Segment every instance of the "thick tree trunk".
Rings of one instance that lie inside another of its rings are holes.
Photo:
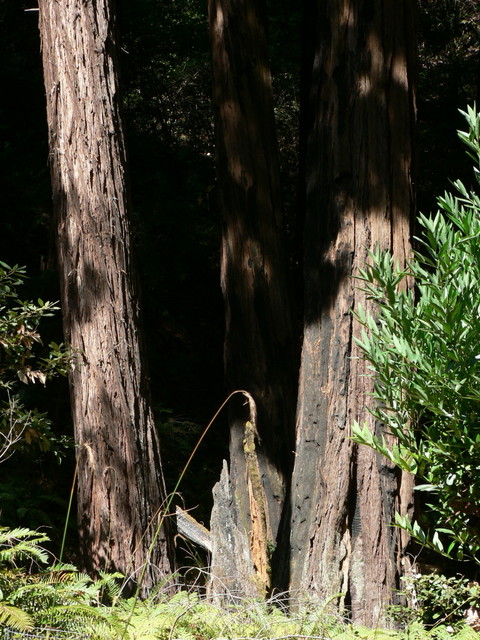
[[[217,139],[217,165],[219,204],[223,221],[221,279],[226,311],[225,367],[228,390],[243,389],[252,394],[257,410],[255,434],[251,430],[251,414],[243,396],[233,398],[230,408],[230,480],[240,530],[247,533],[253,565],[257,573],[254,581],[264,590],[269,588],[270,578],[269,557],[276,540],[291,462],[296,391],[294,346],[283,242],[279,170],[274,124],[271,83],[263,21],[258,0],[210,0],[209,7]],[[229,567],[220,568],[216,563],[224,560],[214,557],[212,561],[216,573],[230,575]]]
[[[170,573],[173,567],[172,542],[168,524],[164,522],[151,554],[149,548],[165,507],[165,491],[158,444],[149,397],[149,388],[140,346],[140,324],[137,291],[132,263],[125,180],[125,154],[120,115],[112,6],[110,0],[40,0],[40,26],[47,104],[52,184],[56,219],[63,316],[66,340],[78,354],[78,364],[70,375],[71,402],[78,454],[78,511],[83,560],[90,570],[118,570],[137,582],[143,565],[148,564],[143,586],[144,591]]]
[[[306,116],[309,128],[306,167],[305,290],[305,323],[297,419],[296,457],[292,483],[291,590],[314,590],[324,599],[343,592],[337,602],[351,607],[353,621],[369,625],[385,624],[386,606],[392,602],[393,589],[397,588],[406,542],[391,524],[395,511],[411,507],[411,486],[394,469],[364,446],[359,448],[349,440],[353,421],[365,422],[380,432],[367,410],[372,383],[354,341],[361,330],[354,320],[351,311],[370,304],[358,289],[352,277],[368,258],[368,250],[378,246],[391,249],[401,265],[409,254],[410,224],[414,206],[412,191],[412,142],[415,114],[412,68],[414,45],[413,1],[379,0],[317,0],[315,10],[316,29],[310,98]]]

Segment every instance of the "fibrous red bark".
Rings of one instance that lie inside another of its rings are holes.
[[[173,548],[168,522],[161,523],[166,495],[141,343],[139,301],[131,245],[125,172],[125,150],[122,132],[113,8],[110,0],[39,0],[40,27],[47,106],[51,170],[65,338],[78,355],[77,364],[70,374],[71,401],[77,449],[78,477],[78,511],[83,562],[92,571],[119,570],[135,582],[145,566],[144,591],[173,571]],[[152,543],[155,530],[160,525],[157,541]]]

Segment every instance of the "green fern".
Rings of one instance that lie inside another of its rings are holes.
[[[33,622],[31,616],[23,610],[8,604],[4,602],[0,602],[0,626],[5,626],[20,631],[30,631],[33,627]]]
[[[31,613],[34,618],[36,624],[55,627],[66,630],[77,630],[87,624],[93,625],[99,623],[104,623],[113,627],[120,624],[117,618],[115,608],[102,605],[104,599],[110,599],[110,594],[119,593],[115,583],[121,576],[117,574],[104,574],[99,581],[94,581],[87,575],[78,571],[70,565],[56,565],[47,570],[34,575],[24,576],[22,581],[19,581],[9,595],[9,601],[16,606],[20,606]]]
[[[48,562],[48,554],[40,545],[49,540],[45,534],[22,528],[10,529],[0,527],[0,625],[23,631],[36,627],[50,627],[65,631],[88,633],[88,637],[105,640],[118,637],[124,624],[117,615],[122,609],[104,605],[114,603],[119,598],[121,574],[102,573],[96,581],[70,564],[57,563],[33,573],[22,568],[21,563],[26,561],[42,564]]]
[[[16,561],[33,560],[45,564],[48,560],[48,553],[39,545],[49,541],[48,535],[42,533],[33,531],[26,528],[21,528],[9,529],[5,527],[0,527],[0,567],[5,564],[15,564]]]
[[[111,634],[123,629],[122,623],[118,618],[114,609],[81,603],[72,603],[55,605],[43,611],[37,616],[38,624],[45,626],[49,626],[64,630],[73,631],[84,631],[87,627],[91,630],[97,627],[102,627]]]

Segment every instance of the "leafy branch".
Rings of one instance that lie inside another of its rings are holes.
[[[48,380],[58,374],[65,375],[73,361],[71,353],[62,345],[51,343],[46,354],[37,354],[36,347],[42,347],[42,342],[39,329],[42,319],[53,315],[58,309],[56,303],[46,302],[40,299],[36,302],[20,300],[18,289],[26,277],[25,268],[17,266],[11,267],[0,261],[0,462],[7,460],[21,443],[37,443],[41,450],[48,449],[53,438],[49,421],[45,414],[26,408],[22,399],[24,386],[38,383],[45,385]]]
[[[364,330],[358,344],[374,375],[375,418],[396,438],[396,444],[389,447],[383,439],[357,423],[353,428],[353,439],[385,456],[403,470],[416,475],[422,481],[415,489],[428,497],[426,518],[421,522],[412,522],[397,514],[396,524],[405,529],[418,541],[445,555],[463,559],[466,555],[480,561],[480,201],[478,193],[458,180],[453,183],[454,191],[438,198],[438,212],[432,216],[420,215],[418,221],[423,233],[418,239],[419,247],[405,269],[397,269],[392,254],[378,250],[370,254],[371,262],[358,275],[362,288],[375,304],[375,316],[361,308],[355,313]],[[458,133],[473,161],[476,186],[480,185],[480,116],[474,107],[463,113],[468,125],[468,131]]]

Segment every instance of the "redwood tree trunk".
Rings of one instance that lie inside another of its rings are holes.
[[[139,308],[128,219],[125,179],[125,153],[120,115],[113,10],[110,0],[40,0],[40,26],[47,105],[51,170],[57,238],[65,337],[73,349],[78,351],[78,362],[70,376],[71,400],[78,459],[78,511],[83,560],[90,570],[118,570],[137,581],[143,564],[149,562],[143,585],[143,592],[173,570],[172,540],[168,523],[164,522],[151,555],[147,552],[164,507],[166,495],[161,467],[159,448],[149,397],[149,387],[141,351]]]
[[[234,397],[230,407],[230,459],[229,480],[234,501],[234,520],[242,539],[249,541],[251,558],[256,576],[253,581],[251,573],[235,582],[235,587],[248,593],[260,584],[260,591],[270,588],[270,553],[275,545],[291,462],[295,408],[296,372],[292,326],[284,250],[278,157],[274,124],[271,83],[262,11],[263,3],[256,0],[210,0],[209,5],[217,143],[217,167],[219,202],[223,223],[222,241],[221,280],[226,312],[225,367],[228,390],[243,389],[252,394],[257,411],[256,424],[252,424],[251,409],[243,396]],[[216,557],[214,552],[213,571],[223,580],[235,572],[235,567],[221,566],[226,556]],[[226,529],[213,511],[212,528]],[[237,559],[245,555],[239,548]],[[257,430],[253,434],[250,424]]]
[[[368,258],[368,249],[390,248],[401,265],[409,254],[410,223],[414,206],[412,191],[412,141],[415,113],[412,67],[414,44],[413,0],[318,0],[310,4],[311,20],[315,22],[310,95],[305,117],[308,129],[306,168],[305,289],[305,319],[299,394],[296,453],[292,484],[291,589],[316,591],[323,599],[342,592],[338,605],[351,607],[353,621],[369,625],[386,625],[386,606],[391,603],[402,567],[406,542],[391,524],[395,510],[405,510],[411,506],[411,486],[392,467],[366,447],[356,447],[349,438],[355,419],[381,432],[367,411],[372,382],[354,341],[361,330],[354,320],[351,311],[369,304],[352,277]]]

